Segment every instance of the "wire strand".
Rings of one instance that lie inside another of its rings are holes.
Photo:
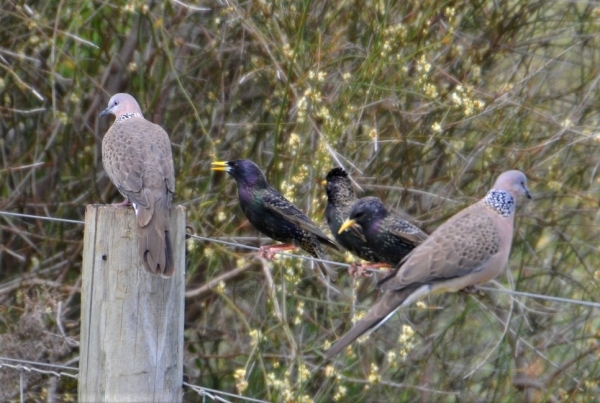
[[[540,299],[558,302],[566,303],[595,308],[600,308],[600,303],[590,301],[578,300],[560,297],[537,294],[519,291],[514,291],[505,289],[484,287],[477,287],[484,291],[503,293],[522,297]],[[189,235],[189,237],[197,240],[204,241],[242,248],[250,250],[259,251],[259,247],[252,246],[219,238],[204,237],[197,235]],[[19,217],[24,218],[37,219],[74,224],[85,224],[84,221],[57,218],[44,216],[40,216],[0,211],[0,215]],[[343,267],[350,267],[351,265],[346,263],[321,259],[310,256],[292,254],[284,252],[276,252],[277,255],[296,258],[318,262],[322,262],[333,265]],[[375,272],[381,272],[381,270],[373,269],[366,269]]]
[[[78,367],[72,367],[61,365],[55,364],[51,364],[40,362],[25,360],[21,359],[17,359],[5,357],[0,356],[0,360],[23,364],[27,364],[55,368],[70,370],[74,371],[78,371]]]
[[[59,365],[49,364],[25,360],[11,359],[10,358],[0,357],[0,368],[7,368],[16,370],[22,373],[25,372],[33,372],[41,374],[50,375],[55,376],[59,378],[63,376],[69,377],[74,379],[78,379],[78,368],[70,367]],[[75,374],[61,371],[59,372],[51,370],[43,370],[34,366],[42,366],[54,368],[69,369],[67,370],[75,371]],[[17,364],[10,364],[2,361],[13,362]],[[24,364],[30,364],[28,365],[22,365]]]
[[[251,402],[258,403],[270,403],[267,401],[253,398],[221,391],[209,388],[192,385],[186,382],[183,382],[183,385],[195,391],[202,396],[206,396],[214,400],[218,400],[224,402],[229,402],[229,401],[214,395],[221,395]]]
[[[600,303],[589,301],[571,299],[560,297],[550,296],[519,291],[515,291],[506,289],[485,287],[478,286],[477,289],[485,291],[498,292],[507,294],[512,295],[525,297],[539,299],[547,300],[557,302],[561,302],[591,307],[596,308],[600,308]]]
[[[58,378],[63,376],[78,379],[79,372],[79,368],[55,364],[51,364],[40,362],[3,357],[0,356],[0,368],[12,369],[18,371],[22,374],[24,372],[32,372],[41,374],[54,376]],[[232,403],[219,395],[255,403],[268,403],[267,401],[221,391],[192,384],[183,381],[183,385],[198,393],[199,395],[204,396],[216,401],[227,403]],[[64,372],[62,371],[45,370],[35,367],[37,366],[69,370],[75,373]],[[10,365],[8,362],[15,363]]]
[[[67,219],[63,219],[51,217],[43,216],[39,216],[24,214],[8,212],[4,211],[0,211],[0,215],[17,217],[24,218],[38,219],[59,222],[77,224],[85,224],[85,222],[83,221]]]
[[[261,249],[258,247],[247,245],[215,238],[204,237],[196,235],[189,235],[191,238],[232,246],[258,251]],[[344,267],[350,267],[350,264],[345,263],[341,262],[321,259],[310,256],[301,255],[293,254],[285,252],[275,252],[275,254],[283,256],[303,259],[311,261],[328,263],[329,264],[336,265]]]

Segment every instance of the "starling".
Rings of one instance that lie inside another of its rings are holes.
[[[380,263],[381,261],[373,250],[367,243],[360,226],[352,226],[349,231],[338,232],[342,224],[348,218],[352,205],[358,200],[353,190],[351,182],[345,170],[341,168],[333,168],[328,173],[326,177],[326,189],[328,200],[326,211],[326,216],[329,227],[336,241],[343,247],[356,256],[364,260],[371,262]],[[361,265],[354,263],[351,267],[351,275]]]
[[[292,249],[299,247],[308,252],[314,257],[321,259],[325,258],[321,246],[324,245],[339,250],[338,246],[330,239],[300,210],[267,183],[265,176],[256,164],[249,160],[214,161],[212,170],[229,172],[237,182],[239,199],[242,210],[250,222],[258,231],[275,240],[284,243],[284,245],[261,246],[261,254],[267,258],[272,258],[275,252]],[[328,274],[331,279],[335,278],[335,272],[327,265],[322,262],[318,262],[319,266]]]
[[[374,261],[394,266],[398,264],[408,253],[427,238],[427,234],[409,222],[391,214],[378,197],[366,197],[360,199],[353,204],[348,217],[337,232],[342,233],[354,225],[360,226],[368,245],[377,257]]]

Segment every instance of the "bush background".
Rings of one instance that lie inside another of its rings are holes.
[[[189,2],[7,1],[0,11],[0,211],[82,220],[86,204],[115,202],[121,199],[101,168],[100,142],[112,120],[96,118],[114,92],[129,92],[137,98],[147,118],[170,132],[177,174],[176,203],[187,206],[189,223],[204,237],[232,239],[251,246],[263,241],[245,220],[238,206],[234,180],[210,171],[210,161],[247,157],[262,166],[270,182],[325,228],[323,178],[329,169],[340,164],[350,172],[361,195],[377,195],[393,208],[406,210],[428,233],[455,212],[482,196],[502,170],[520,169],[529,176],[534,202],[520,201],[509,270],[497,279],[504,287],[539,294],[597,302],[600,289],[598,246],[600,179],[598,156],[599,132],[600,7],[594,2],[501,1],[226,1]],[[336,285],[346,296],[330,299],[305,259],[278,259],[266,266],[247,250],[194,240],[188,242],[185,370],[190,383],[271,401],[593,401],[600,393],[600,318],[599,309],[490,292],[483,296],[441,295],[400,313],[363,343],[337,357],[332,366],[316,371],[322,350],[349,328],[354,314],[368,308],[378,296],[374,280],[352,280],[342,273]],[[83,225],[0,215],[0,356],[54,363],[76,363]],[[27,401],[73,401],[76,397],[76,381],[26,374]],[[0,400],[17,400],[19,393],[18,372],[2,368],[0,372]],[[207,281],[241,266],[247,269],[213,291],[195,292]],[[185,401],[203,400],[187,389]],[[331,252],[332,260],[346,261],[349,257]]]

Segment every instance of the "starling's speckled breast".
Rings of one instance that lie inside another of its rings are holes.
[[[398,264],[406,255],[427,238],[427,234],[414,225],[405,220],[391,214],[379,199],[375,197],[365,197],[356,202],[353,206],[349,214],[349,218],[354,220],[360,226],[369,246],[377,257],[377,261],[393,265]]]
[[[214,164],[223,164],[228,167],[224,169],[234,177],[238,185],[238,192],[241,208],[250,222],[257,230],[275,240],[299,246],[313,256],[323,259],[322,245],[337,249],[337,245],[322,232],[313,221],[277,191],[268,184],[261,170],[251,160],[233,160],[225,162],[219,162]]]

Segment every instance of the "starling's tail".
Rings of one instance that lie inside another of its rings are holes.
[[[398,290],[391,290],[384,293],[381,298],[364,317],[355,324],[350,331],[345,334],[325,353],[325,359],[328,360],[332,358],[362,335],[370,330],[374,330],[385,322],[415,290],[414,287]]]
[[[323,273],[325,275],[332,281],[336,281],[337,279],[337,274],[332,268],[329,264],[323,261],[317,261],[317,263],[319,267]],[[328,260],[327,258],[319,247],[315,247],[317,248],[314,248],[314,256],[321,260]]]

